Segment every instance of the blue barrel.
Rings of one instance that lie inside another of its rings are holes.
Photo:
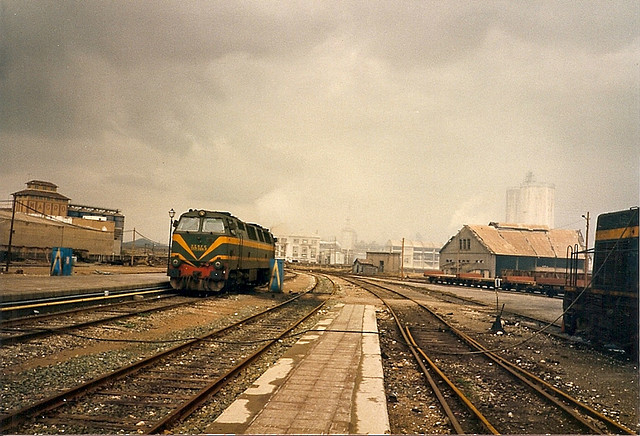
[[[72,248],[58,247],[54,247],[52,250],[51,261],[50,276],[68,276],[72,275],[73,262],[72,255],[73,257],[73,252]]]
[[[270,262],[271,275],[270,286],[270,290],[273,292],[282,292],[282,288],[284,277],[284,259],[271,259]]]

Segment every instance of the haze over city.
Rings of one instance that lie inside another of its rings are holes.
[[[229,211],[243,220],[257,222],[277,232],[308,232],[328,238],[338,235],[348,219],[361,240],[378,242],[405,237],[443,243],[463,225],[505,220],[505,190],[520,184],[530,170],[538,181],[555,185],[555,227],[584,229],[583,213],[597,214],[639,205],[640,134],[640,6],[637,1],[529,2],[456,2],[262,1],[82,1],[1,1],[0,6],[0,199],[7,200],[31,179],[51,181],[74,203],[120,209],[126,225],[157,241],[166,242],[171,207],[179,213],[191,208]]]

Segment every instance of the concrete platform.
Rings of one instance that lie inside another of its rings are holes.
[[[338,305],[315,327],[318,331],[308,332],[273,366],[268,370],[206,429],[206,433],[265,434],[326,434],[367,433],[384,434],[390,431],[383,380],[383,375],[374,306],[359,304]]]
[[[51,276],[4,274],[0,275],[0,303],[28,300],[102,291],[111,291],[132,288],[138,286],[146,286],[159,285],[168,283],[168,278],[165,273],[145,273],[143,274],[97,274],[62,276]]]

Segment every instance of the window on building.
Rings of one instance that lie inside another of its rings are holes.
[[[459,249],[462,251],[466,251],[470,250],[470,241],[472,241],[468,238],[460,238],[459,241]]]

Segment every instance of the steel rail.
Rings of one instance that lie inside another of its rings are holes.
[[[443,318],[422,303],[395,290],[375,284],[374,285],[394,293],[415,303],[431,314],[467,344],[487,357],[537,392],[544,398],[551,402],[577,421],[586,428],[597,434],[602,434],[602,429],[596,426],[575,411],[572,407],[576,408],[596,419],[606,426],[608,430],[613,429],[615,433],[630,434],[637,434],[623,425],[618,423],[603,415],[566,393],[554,387],[533,374],[509,362],[450,324]],[[570,404],[569,406],[562,402],[556,397],[547,391],[547,389],[559,396]]]
[[[166,285],[161,285],[159,286],[151,287],[140,289],[132,288],[112,290],[108,289],[101,292],[93,292],[89,293],[33,300],[15,301],[0,303],[0,312],[7,312],[53,306],[65,305],[120,298],[131,296],[163,292],[172,289]]]
[[[144,434],[157,434],[166,431],[170,426],[179,421],[183,420],[191,414],[206,401],[210,396],[215,394],[221,390],[232,378],[250,365],[254,361],[274,344],[282,339],[298,326],[320,310],[326,304],[327,299],[315,307],[302,317],[294,322],[285,329],[282,333],[266,342],[263,346],[258,349],[237,365],[213,381],[163,419],[144,432]],[[329,279],[332,282],[335,290],[335,283]]]
[[[435,395],[449,420],[456,434],[464,434],[464,431],[461,425],[455,416],[444,396],[426,367],[419,357],[415,347],[410,337],[408,337],[397,316],[388,303],[383,299],[376,295],[385,305],[391,313],[398,328],[406,344],[413,355],[417,363]]]
[[[317,280],[314,287],[283,302],[215,331],[190,339],[185,339],[185,343],[177,345],[161,352],[125,366],[121,368],[93,379],[77,386],[22,408],[0,415],[0,433],[5,434],[9,433],[32,417],[40,413],[53,410],[63,405],[67,402],[83,395],[105,383],[135,372],[163,358],[186,349],[194,345],[205,341],[278,309],[313,291],[318,285]]]
[[[463,392],[458,389],[455,385],[415,342],[408,326],[405,326],[406,334],[409,339],[411,344],[422,357],[427,362],[434,372],[436,372],[443,381],[452,389],[465,405],[481,422],[485,427],[488,430],[493,434],[500,434],[486,418],[464,394]]]
[[[465,434],[464,430],[454,414],[444,396],[421,359],[420,355],[422,355],[432,369],[458,397],[463,404],[491,434],[500,434],[495,428],[452,381],[422,352],[414,341],[408,328],[403,326],[398,316],[387,301],[373,291],[361,285],[359,285],[380,299],[389,310],[406,344],[413,355],[416,361],[441,405],[451,424],[457,434]]]
[[[464,333],[449,325],[452,330],[459,337],[477,350],[481,352],[514,376],[529,386],[577,420],[583,425],[591,430],[596,434],[602,434],[602,429],[595,426],[575,411],[572,406],[598,420],[606,426],[608,430],[613,430],[617,434],[636,434],[635,432],[603,415],[592,408],[546,382],[535,375],[513,364],[482,345]],[[571,405],[568,406],[545,390],[546,388],[569,403]]]
[[[133,312],[116,315],[108,317],[65,326],[49,328],[38,328],[33,331],[19,335],[0,337],[0,346],[10,345],[21,342],[25,342],[33,339],[45,337],[58,334],[64,334],[71,331],[111,322],[119,320],[133,317],[145,314],[167,310],[186,305],[193,304],[193,301],[184,301],[186,302],[175,303],[164,306]]]
[[[386,282],[416,290],[420,292],[426,291],[430,293],[440,294],[440,295],[454,299],[460,300],[464,302],[490,308],[494,307],[494,303],[490,304],[467,297],[450,293],[447,291],[431,288],[427,288],[408,283],[404,283],[388,280]],[[550,324],[549,321],[535,318],[531,316],[515,312],[505,309],[504,314],[512,315],[530,321],[546,325]],[[566,337],[552,331],[546,331],[547,334],[566,340]],[[500,290],[500,292],[510,293],[514,293],[522,295],[530,295],[532,294],[513,291]],[[462,288],[460,286],[454,285],[434,284],[438,286]],[[555,323],[550,325],[555,329],[560,329],[561,325]],[[496,292],[492,288],[490,292]],[[467,289],[469,287],[462,287]],[[488,289],[480,288],[486,290]]]
[[[0,328],[7,327],[11,327],[34,321],[38,321],[85,312],[98,310],[115,308],[137,303],[144,301],[148,302],[152,300],[148,299],[144,300],[130,300],[101,305],[96,305],[85,307],[79,307],[72,309],[48,313],[42,313],[34,315],[29,315],[22,317],[9,318],[0,320]],[[153,296],[153,301],[157,301],[178,296],[178,294],[173,293],[154,297]]]

